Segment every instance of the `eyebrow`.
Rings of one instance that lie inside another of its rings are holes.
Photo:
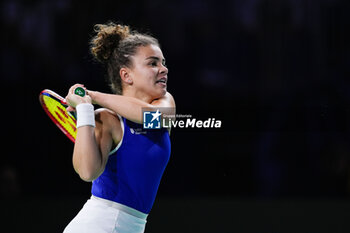
[[[151,57],[147,57],[146,60],[152,59],[157,60],[157,61],[162,60],[162,63],[165,63],[165,58],[161,59],[159,57],[153,56],[149,56]]]

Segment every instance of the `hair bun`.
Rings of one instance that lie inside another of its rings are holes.
[[[92,54],[99,62],[106,63],[110,58],[114,51],[118,46],[121,40],[122,40],[130,35],[130,30],[128,26],[117,24],[111,22],[107,24],[97,24],[94,26],[94,30],[97,34],[91,41],[91,45],[90,49]]]

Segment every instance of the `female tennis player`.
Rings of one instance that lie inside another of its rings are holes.
[[[142,108],[151,107],[165,107],[171,111],[175,111],[175,103],[173,98],[167,91],[167,78],[168,70],[158,41],[153,37],[130,30],[128,26],[112,23],[95,25],[96,36],[91,40],[91,52],[96,59],[106,66],[108,77],[114,94],[108,94],[87,90],[87,95],[83,97],[74,94],[75,88],[84,86],[77,84],[71,87],[66,98],[71,110],[75,109],[77,113],[77,134],[73,154],[73,165],[75,170],[84,181],[92,181],[92,195],[79,213],[69,224],[65,229],[64,233],[98,233],[102,232],[115,233],[139,233],[144,232],[147,217],[153,205],[161,178],[170,156],[170,144],[169,133],[167,129],[151,130],[142,129]],[[93,102],[105,108],[94,111]]]

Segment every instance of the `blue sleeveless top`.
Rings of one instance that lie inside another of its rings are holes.
[[[92,183],[92,195],[119,203],[135,209],[141,212],[148,214],[152,208],[163,173],[170,157],[170,138],[167,129],[143,129],[142,125],[129,121],[122,117],[123,137],[117,148],[110,153],[104,172]]]

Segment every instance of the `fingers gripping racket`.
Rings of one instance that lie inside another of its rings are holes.
[[[66,110],[68,106],[64,98],[52,91],[47,89],[46,89],[41,92],[39,96],[39,100],[43,108],[47,114],[50,118],[63,133],[73,142],[75,142],[76,135],[77,131],[76,126],[76,117],[71,113]],[[85,91],[84,94],[85,96]]]

